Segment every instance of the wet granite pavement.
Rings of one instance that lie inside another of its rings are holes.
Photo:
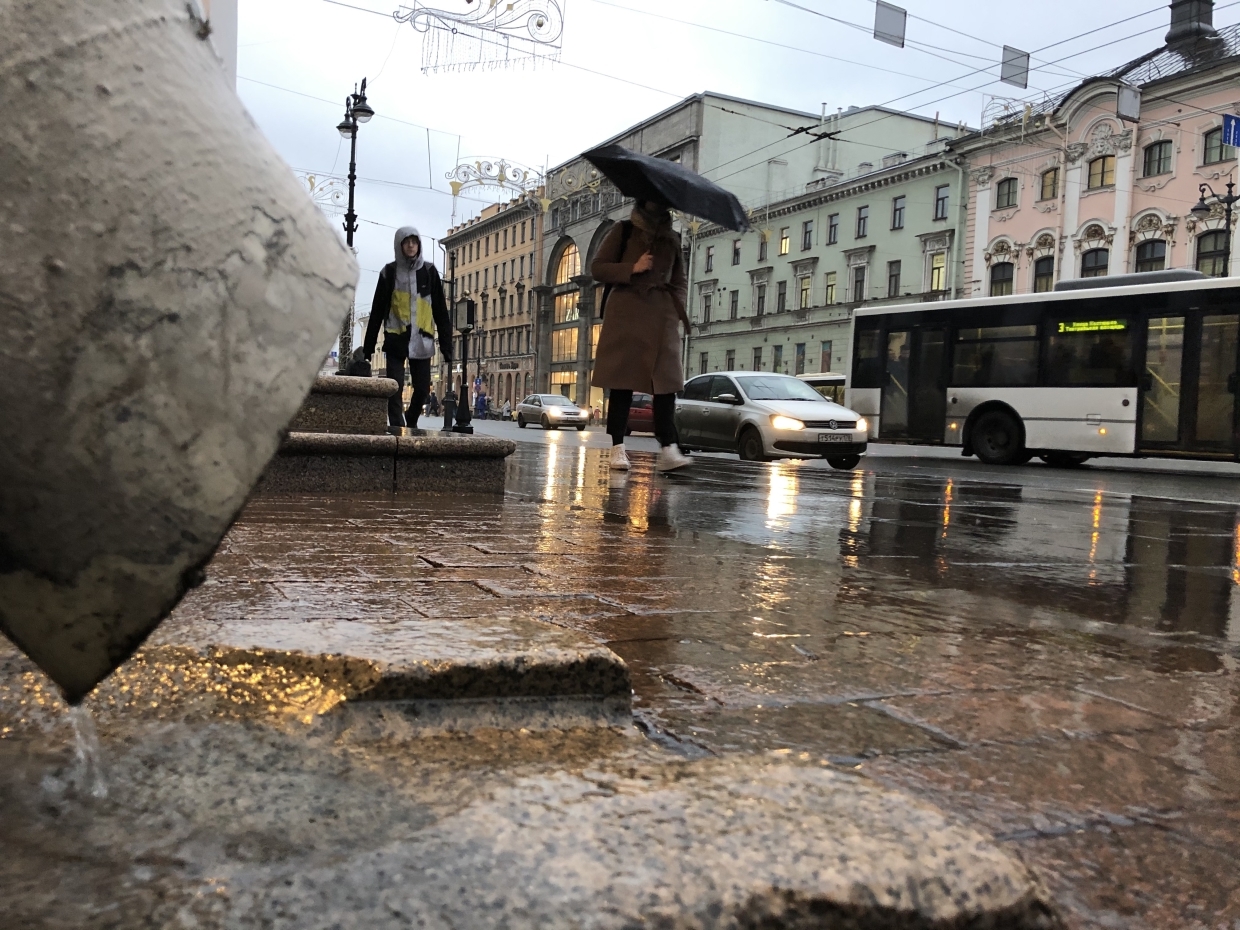
[[[646,763],[651,757],[732,758],[763,753],[908,791],[996,840],[1042,877],[1069,927],[1240,929],[1240,883],[1233,863],[1240,832],[1240,507],[1235,480],[1204,475],[985,468],[970,462],[871,457],[856,473],[833,472],[816,463],[751,464],[710,456],[682,476],[655,476],[652,456],[638,452],[632,473],[613,474],[588,434],[557,434],[520,446],[510,462],[506,497],[256,498],[221,546],[204,585],[188,597],[168,624],[208,623],[216,619],[405,621],[519,618],[547,621],[606,645],[628,663],[636,718],[646,741],[604,731],[574,739],[551,733],[462,750],[462,737],[426,740],[419,768],[383,761],[448,804],[469,777],[520,777]],[[312,763],[301,755],[297,779],[344,778],[357,786],[357,810],[328,814],[350,820],[353,843],[379,827],[367,805],[393,808],[381,829],[413,828],[431,815],[406,790],[373,799],[366,763],[326,755]],[[296,754],[297,739],[274,734],[236,748],[238,755]],[[297,681],[259,688],[301,709]],[[175,734],[173,755],[203,766],[190,738]],[[241,859],[282,855],[262,844],[232,852]],[[212,909],[200,901],[166,906],[205,919]],[[180,853],[163,850],[150,855],[156,873]],[[44,831],[48,860],[67,853]],[[105,741],[122,726],[102,711]],[[170,732],[152,713],[147,735]],[[10,756],[12,770],[33,762]]]

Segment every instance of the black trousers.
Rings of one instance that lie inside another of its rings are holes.
[[[627,431],[629,416],[634,392],[630,390],[612,389],[610,395],[607,422],[607,431],[615,445],[622,444]],[[678,443],[678,434],[674,422],[675,393],[653,395],[653,417],[656,436],[661,446],[669,446]]]
[[[397,382],[398,390],[388,401],[389,426],[405,426],[417,429],[419,415],[430,394],[431,382],[431,359],[408,359],[408,350],[410,335],[408,331],[403,334],[385,333],[384,349],[386,362],[386,376]],[[409,366],[412,394],[408,410],[402,413],[402,397],[405,380],[405,365]]]

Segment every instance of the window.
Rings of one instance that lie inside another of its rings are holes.
[[[508,246],[508,229],[504,229],[502,232],[503,240],[503,248],[506,250]]]
[[[752,351],[752,369],[755,371],[761,371],[762,367],[763,351],[762,347],[755,347]]]
[[[709,390],[712,379],[708,377],[697,377],[686,383],[683,392],[683,398],[691,400],[705,401],[709,396]],[[706,374],[707,353],[701,353],[701,374]]]
[[[805,220],[802,225],[802,240],[801,247],[802,251],[807,251],[811,249],[813,245],[813,220]]]
[[[732,321],[738,319],[739,307],[739,290],[734,290],[730,292],[729,317]]]
[[[853,269],[853,289],[852,300],[857,301],[864,300],[866,295],[866,266],[862,265]]]
[[[892,230],[903,229],[905,224],[905,214],[906,196],[898,196],[893,199],[892,203],[891,226]]]
[[[887,266],[888,276],[887,296],[890,298],[898,297],[900,291],[901,261],[890,261]]]
[[[1135,386],[1136,378],[1132,366],[1132,341],[1127,319],[1113,317],[1103,320],[1050,320],[1046,358],[1045,383],[1049,386]]]
[[[935,188],[934,217],[935,220],[946,219],[948,215],[950,194],[950,185],[942,185]]]
[[[808,275],[798,278],[798,309],[808,309],[811,305],[811,300],[812,280],[811,276]]]
[[[758,285],[756,289],[756,304],[755,311],[757,316],[763,316],[765,312],[767,285]]]
[[[963,387],[974,386],[1030,386],[1036,384],[1039,350],[1036,325],[1012,325],[975,328],[963,328],[957,331],[951,385]]]
[[[1144,151],[1143,168],[1143,176],[1147,177],[1169,173],[1171,169],[1173,149],[1173,143],[1169,140],[1162,140],[1147,146]]]
[[[580,214],[580,200],[574,200],[571,204],[571,209],[570,213],[572,222],[576,222],[579,218]]]
[[[704,294],[702,297],[702,309],[701,322],[704,324],[711,322],[712,294]]]
[[[519,269],[520,271],[520,278],[523,280],[525,277],[525,258],[523,255],[520,259]],[[524,228],[524,226],[521,227]]]
[[[1228,272],[1226,268],[1226,234],[1222,231],[1212,231],[1204,234],[1197,239],[1197,256],[1196,269],[1209,276],[1226,276]]]
[[[795,345],[794,352],[794,374],[799,375],[805,373],[806,349],[806,344],[802,343]]]
[[[836,303],[836,290],[837,272],[828,272],[825,276],[825,289],[824,304],[829,305]]]
[[[1088,189],[1095,189],[1107,186],[1113,186],[1115,182],[1115,155],[1104,155],[1089,162],[1088,169]]]
[[[839,213],[829,215],[828,219],[827,244],[833,244],[837,243],[838,239]]]
[[[857,209],[856,230],[856,238],[862,238],[866,236],[868,232],[868,224],[869,210],[868,206],[862,206]]]
[[[820,346],[820,371],[826,372],[831,370],[833,341],[829,340],[823,340]]]
[[[1095,277],[1107,275],[1109,260],[1109,251],[1105,249],[1092,249],[1084,253],[1082,257],[1081,277]]]
[[[526,240],[526,227],[523,221],[520,225],[520,242],[524,244]]]
[[[990,273],[990,281],[989,296],[1006,296],[1013,294],[1014,270],[1014,264],[1010,262],[1001,262],[992,265]]]
[[[560,285],[571,283],[572,279],[581,275],[580,254],[575,244],[570,243],[562,253],[557,266],[555,284]]]
[[[785,227],[781,229],[780,234],[779,255],[785,255],[789,254],[790,248],[790,241],[789,228]]]
[[[1049,292],[1053,290],[1054,282],[1054,258],[1050,255],[1035,260],[1034,265],[1034,284],[1033,289],[1035,293]]]
[[[558,228],[560,225],[560,207],[554,207],[551,212],[551,218],[550,223],[553,228]]]
[[[1235,158],[1234,147],[1223,144],[1223,134],[1221,128],[1216,128],[1204,134],[1204,157],[1203,164],[1213,164]]]
[[[708,379],[700,381],[694,381],[687,385],[685,391],[685,397],[692,399],[705,399],[705,390],[709,383]],[[705,374],[708,370],[709,354],[706,352],[701,352],[699,358],[699,374]],[[695,387],[702,389],[702,396],[699,398],[694,390]]]
[[[776,313],[787,311],[787,281],[781,281],[777,283],[777,296]]]
[[[714,250],[714,246],[707,246],[705,254],[705,264],[704,268],[705,272],[709,272],[713,271]]]
[[[946,252],[935,252],[931,257],[929,290],[937,292],[946,290]]]
[[[735,350],[730,349],[725,351],[725,370],[730,371],[735,370]]]
[[[783,353],[783,345],[776,345],[772,347],[772,366],[771,370],[774,372],[783,372],[783,363],[782,359]]]
[[[758,262],[766,261],[768,254],[768,240],[767,235],[765,232],[760,235],[759,243],[758,256]]]
[[[856,336],[857,349],[853,361],[852,386],[856,388],[868,388],[881,387],[885,380],[886,349],[882,329],[863,329],[859,327]]]
[[[732,259],[731,264],[734,266],[739,265],[741,261],[741,239],[735,239],[732,243]]]
[[[483,290],[487,289],[489,286],[489,273],[490,269],[483,268]]]
[[[1011,177],[999,181],[996,190],[995,209],[1014,207],[1018,202],[1018,179]]]
[[[1040,187],[1039,200],[1050,200],[1058,198],[1059,176],[1059,168],[1057,167],[1043,172],[1040,179]]]
[[[1139,273],[1164,270],[1166,261],[1166,242],[1162,240],[1148,240],[1138,245],[1136,251],[1136,261],[1135,270]]]
[[[567,362],[576,361],[578,337],[579,331],[577,327],[571,327],[552,331],[552,362]]]
[[[490,246],[490,237],[488,236],[484,238],[485,256],[489,256]]]
[[[554,322],[559,323],[571,322],[579,319],[578,292],[574,291],[568,293],[556,295],[554,299]]]

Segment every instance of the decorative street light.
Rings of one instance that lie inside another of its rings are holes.
[[[344,225],[347,244],[352,250],[357,223],[354,207],[356,173],[356,145],[358,125],[367,122],[376,114],[367,102],[366,91],[367,80],[363,78],[359,90],[355,87],[355,92],[346,97],[344,119],[336,126],[341,136],[350,140],[350,158],[348,178],[348,204]],[[342,325],[339,343],[339,365],[341,370],[345,369],[352,351],[353,308],[352,304]]]
[[[1213,202],[1223,205],[1225,210],[1225,221],[1224,226],[1225,234],[1224,241],[1225,247],[1223,264],[1224,276],[1230,275],[1230,267],[1232,244],[1232,213],[1233,204],[1240,200],[1240,196],[1234,193],[1235,182],[1229,181],[1226,186],[1227,195],[1218,195],[1208,183],[1203,183],[1199,186],[1200,196],[1199,202],[1189,210],[1199,222],[1208,218],[1212,208],[1206,199],[1207,189]]]
[[[454,320],[458,332],[461,336],[461,370],[460,389],[456,411],[456,422],[452,432],[471,434],[474,430],[471,424],[472,417],[469,400],[468,355],[469,338],[474,328],[476,311],[476,304],[472,298],[462,297],[454,303]]]

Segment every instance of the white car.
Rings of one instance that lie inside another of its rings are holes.
[[[530,423],[537,423],[547,430],[553,430],[565,426],[572,426],[580,431],[585,429],[590,418],[587,412],[577,407],[573,402],[559,394],[533,394],[528,396],[517,405],[515,413],[518,426],[524,428]]]
[[[823,398],[812,386],[795,377],[774,373],[735,371],[700,375],[688,381],[676,403],[676,421],[682,449],[737,452],[744,460],[761,461],[774,457],[825,457],[832,468],[853,469],[867,449],[868,423],[854,411]]]

